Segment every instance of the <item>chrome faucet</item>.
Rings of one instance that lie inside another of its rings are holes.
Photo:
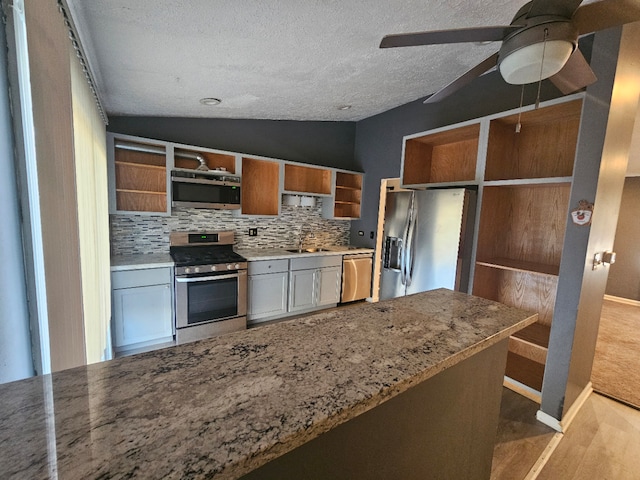
[[[304,231],[306,226],[307,228],[308,226],[307,224],[303,224],[300,226],[299,237],[298,250],[302,250],[303,248],[304,240],[306,237]],[[313,232],[309,231],[310,232],[306,232],[312,237],[313,237]]]

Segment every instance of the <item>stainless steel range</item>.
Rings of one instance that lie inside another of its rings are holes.
[[[176,343],[180,344],[228,332],[246,329],[247,289],[247,264],[246,259],[233,251],[234,234],[231,230],[218,232],[173,232],[170,236],[170,254],[175,264]]]

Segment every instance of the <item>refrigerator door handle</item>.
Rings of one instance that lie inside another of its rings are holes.
[[[409,232],[411,227],[412,221],[412,212],[414,196],[414,192],[412,192],[409,210],[407,213],[407,220],[403,232],[402,244],[400,252],[401,284],[407,287],[408,283],[407,256],[409,249],[408,250]]]
[[[418,218],[417,205],[415,201],[415,192],[412,193],[409,216],[410,218],[407,235],[407,240],[405,244],[405,248],[406,252],[405,257],[405,269],[406,285],[410,286],[412,282],[413,272],[413,261],[415,253],[414,238],[414,234],[417,221]]]

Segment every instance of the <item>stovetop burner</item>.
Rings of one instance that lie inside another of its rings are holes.
[[[219,246],[192,246],[170,247],[170,254],[176,266],[214,265],[219,264],[246,262],[245,258],[233,251],[231,245],[221,245]]]
[[[171,232],[170,237],[170,254],[176,266],[175,272],[176,276],[196,274],[202,274],[206,272],[224,272],[242,270],[246,270],[247,266],[246,259],[233,251],[234,235],[232,231],[221,231],[217,232]]]

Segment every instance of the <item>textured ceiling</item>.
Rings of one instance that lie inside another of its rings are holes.
[[[386,49],[377,48],[384,34],[492,25],[507,25],[524,1],[520,0],[308,0],[242,1],[220,0],[67,0],[96,79],[101,98],[108,113],[114,115],[178,116],[232,118],[356,121],[426,96],[437,90],[497,50],[500,43],[486,45],[462,44]],[[201,97],[217,97],[223,101],[216,107],[200,105]],[[338,110],[341,105],[352,105],[350,110]]]

